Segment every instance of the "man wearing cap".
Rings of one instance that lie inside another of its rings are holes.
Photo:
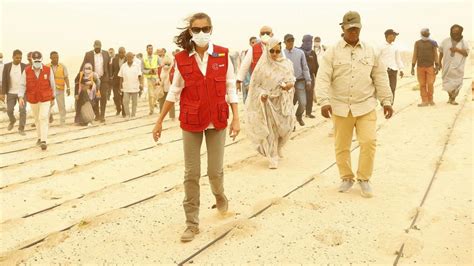
[[[344,15],[343,20],[340,24],[344,33],[343,39],[327,50],[324,56],[321,60],[316,83],[318,102],[322,103],[321,114],[327,118],[332,117],[335,129],[335,149],[336,161],[342,181],[338,192],[347,192],[353,185],[355,178],[359,181],[362,197],[372,197],[372,191],[369,182],[372,175],[376,146],[376,116],[377,99],[382,103],[386,120],[393,115],[392,106],[392,94],[389,87],[386,69],[380,58],[376,53],[374,48],[359,40],[360,31],[362,26],[360,16],[357,12],[351,11]],[[360,149],[357,178],[351,168],[351,149],[352,137],[355,127]]]
[[[273,32],[271,27],[267,26],[263,26],[260,30],[260,42],[255,43],[248,51],[241,63],[237,76],[236,85],[237,91],[241,91],[242,87],[242,83],[245,79],[248,72],[252,73],[260,58],[265,50],[264,47],[265,43],[273,36]]]
[[[403,70],[404,66],[401,57],[400,52],[398,48],[394,42],[396,38],[399,34],[392,29],[385,30],[385,36],[386,42],[384,46],[381,50],[381,54],[380,56],[382,61],[387,68],[388,77],[390,86],[393,96],[393,102],[395,97],[395,91],[397,83],[397,75],[399,71],[401,79],[404,75]]]
[[[435,105],[433,100],[434,86],[434,82],[437,74],[440,68],[438,57],[438,44],[433,40],[429,38],[430,34],[429,29],[425,28],[420,31],[421,39],[415,42],[412,63],[411,75],[415,75],[415,64],[417,67],[417,77],[419,84],[422,102],[417,107],[424,107],[430,105]]]
[[[19,102],[21,107],[25,106],[25,96],[26,94],[26,99],[31,105],[34,117],[38,139],[36,144],[40,146],[42,150],[46,150],[47,146],[48,125],[48,119],[51,105],[54,105],[55,93],[55,80],[53,72],[50,67],[43,65],[42,60],[42,56],[40,52],[36,51],[32,53],[32,66],[28,66],[23,73],[20,89],[18,94],[19,98]]]
[[[93,67],[93,71],[98,75],[101,81],[99,90],[100,94],[99,104],[95,105],[94,111],[96,115],[96,121],[105,122],[105,113],[106,107],[109,91],[108,87],[109,81],[109,55],[107,51],[101,49],[102,46],[100,40],[95,40],[93,47],[95,49],[86,53],[80,69],[82,69],[86,63],[90,63]]]
[[[284,36],[284,40],[286,47],[284,51],[285,56],[293,63],[294,74],[296,81],[294,87],[295,87],[294,104],[298,103],[298,107],[296,113],[296,118],[298,122],[303,127],[305,124],[302,118],[302,116],[306,109],[307,100],[306,91],[312,89],[311,84],[311,78],[305,55],[303,51],[299,49],[294,49],[294,36],[291,34],[287,34]]]

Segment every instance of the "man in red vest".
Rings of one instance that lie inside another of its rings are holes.
[[[34,115],[36,128],[38,139],[36,144],[40,146],[43,151],[47,149],[48,120],[50,109],[50,107],[54,105],[55,93],[55,82],[54,75],[50,67],[43,65],[42,60],[42,56],[40,52],[36,51],[32,53],[32,65],[25,68],[22,76],[22,80],[19,93],[19,103],[22,108],[25,104],[25,93],[27,100],[30,104]]]
[[[236,86],[238,91],[241,91],[242,82],[250,70],[252,72],[261,56],[263,54],[264,48],[265,43],[273,36],[273,32],[271,27],[267,26],[263,26],[260,30],[260,41],[253,45],[248,51],[246,55],[241,64],[237,77]]]
[[[210,42],[212,26],[210,17],[203,13],[198,13],[190,17],[188,27],[176,39],[176,44],[185,50],[176,54],[176,69],[170,89],[157,122],[153,131],[153,137],[156,142],[161,136],[163,120],[176,101],[180,100],[180,113],[179,118],[183,132],[183,143],[185,167],[184,187],[185,195],[183,206],[185,211],[187,227],[180,240],[184,242],[192,241],[199,230],[200,187],[199,183],[201,166],[201,147],[204,137],[206,142],[208,161],[207,171],[211,188],[216,200],[215,206],[220,213],[226,213],[228,209],[228,202],[224,192],[223,179],[224,175],[223,170],[224,149],[229,115],[229,105],[226,100],[227,96],[234,116],[229,131],[231,138],[235,139],[241,129],[238,114],[238,98],[236,93],[233,66],[229,62],[229,54],[227,48],[214,45]]]

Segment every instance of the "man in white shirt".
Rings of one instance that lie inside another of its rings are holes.
[[[127,62],[121,65],[118,75],[120,78],[120,87],[123,94],[123,103],[127,120],[131,117],[135,117],[137,106],[138,97],[138,93],[143,90],[143,78],[141,69],[141,65],[134,63],[134,54],[130,52],[126,53]],[[130,110],[129,103],[131,98],[132,102],[132,112],[130,115]]]
[[[318,36],[317,35],[314,39],[314,50],[318,58],[321,59],[323,55],[326,50],[326,46],[321,44],[321,38]]]
[[[399,34],[392,29],[387,29],[385,33],[386,42],[384,46],[381,50],[381,54],[380,56],[382,61],[385,65],[387,67],[387,71],[389,79],[390,86],[393,96],[392,105],[395,97],[395,91],[397,83],[397,74],[399,70],[401,79],[404,75],[403,70],[404,66],[401,57],[400,52],[394,42],[396,38]]]
[[[15,50],[12,57],[13,61],[4,65],[2,73],[2,84],[0,94],[0,100],[4,102],[6,98],[7,108],[7,112],[10,122],[8,126],[8,131],[12,130],[16,121],[14,110],[19,98],[18,95],[20,90],[21,84],[21,78],[24,71],[26,67],[26,64],[21,63],[22,57],[22,52],[19,50]],[[24,106],[20,106],[19,109],[20,114],[19,133],[21,135],[25,135],[24,129],[26,122],[26,103]]]

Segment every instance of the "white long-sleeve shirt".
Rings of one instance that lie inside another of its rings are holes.
[[[396,44],[392,42],[390,45],[387,41],[381,50],[380,57],[382,61],[387,67],[388,68],[396,71],[403,70],[404,66],[403,62],[402,62],[400,53],[398,48]]]

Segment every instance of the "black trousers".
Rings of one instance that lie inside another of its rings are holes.
[[[397,84],[397,77],[398,71],[390,69],[387,69],[388,76],[389,80],[389,84],[393,95],[392,104],[393,104],[395,97],[395,92]]]
[[[94,106],[94,112],[96,116],[96,118],[103,119],[105,118],[105,113],[107,102],[107,100],[109,96],[108,94],[110,93],[109,86],[109,82],[108,78],[104,77],[101,77],[100,92],[101,96],[100,99],[96,99],[96,104]]]
[[[114,80],[113,83],[113,90],[112,88],[113,94],[113,98],[116,109],[116,111],[120,113],[121,112],[124,117],[125,114],[123,106],[123,95],[121,91],[120,92],[119,80]]]

